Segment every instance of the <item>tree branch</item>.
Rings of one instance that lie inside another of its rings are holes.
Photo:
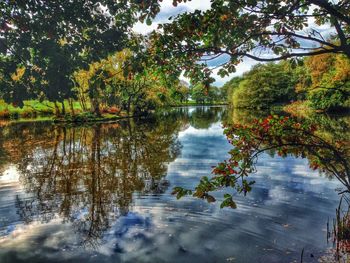
[[[310,0],[310,3],[314,4],[324,9],[331,15],[337,18],[342,21],[343,21],[349,25],[350,25],[350,17],[345,15],[340,12],[335,8],[327,1],[323,0]]]

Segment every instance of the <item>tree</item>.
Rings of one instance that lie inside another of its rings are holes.
[[[134,53],[129,49],[125,49],[97,62],[91,63],[88,70],[80,70],[74,74],[77,85],[76,89],[82,105],[89,101],[91,105],[91,111],[99,116],[101,103],[107,107],[116,106],[125,110],[129,114],[139,114],[149,110],[152,110],[161,105],[167,104],[170,96],[166,81],[156,68],[152,67],[145,67],[138,65],[138,70],[132,67]]]
[[[208,98],[208,91],[200,84],[198,84],[190,88],[191,95],[192,101],[193,99],[196,103],[203,104],[204,104]]]
[[[233,90],[232,101],[232,106],[239,108],[267,108],[277,103],[285,103],[295,99],[295,87],[296,81],[293,77],[293,72],[286,63],[281,63],[277,64],[271,63],[266,64],[261,64],[254,66],[252,70],[245,74],[239,84],[235,79],[235,84],[239,86]]]
[[[350,105],[350,59],[343,55],[322,54],[305,59],[305,71],[311,80],[309,85],[304,85],[304,91],[306,91],[308,100],[313,108],[324,110],[329,110]]]
[[[174,85],[173,84],[170,90],[170,96],[174,101],[175,99],[175,103],[178,102],[182,103],[187,102],[190,94],[189,86],[187,85],[189,84],[184,81],[181,80],[177,81],[176,81]]]
[[[132,2],[103,0],[73,1],[66,0],[40,1],[31,0],[27,1],[6,1],[0,2],[0,40],[2,48],[1,68],[3,72],[1,83],[1,89],[5,90],[5,97],[6,101],[15,103],[21,106],[24,99],[37,98],[47,99],[60,102],[75,95],[72,91],[74,84],[72,78],[73,72],[80,68],[88,66],[92,61],[96,61],[110,53],[120,50],[124,47],[128,38],[128,31],[135,21],[135,13],[137,6]],[[24,73],[18,81],[14,81],[11,76],[19,69],[24,69]]]
[[[208,73],[201,71],[202,75],[193,73],[197,69],[207,68],[206,62],[226,55],[226,60],[218,73],[223,76],[235,71],[235,67],[245,57],[251,58],[258,61],[277,61],[282,59],[303,57],[329,53],[344,54],[350,58],[350,5],[349,1],[305,0],[284,1],[246,0],[231,1],[225,0],[213,0],[210,9],[203,11],[197,10],[191,13],[183,13],[174,18],[172,22],[160,25],[161,31],[153,35],[155,42],[157,55],[163,58],[172,57],[182,64],[184,69],[191,71],[187,76],[208,78]],[[328,25],[333,32],[329,35],[317,27]],[[172,4],[177,5],[182,0],[174,0]],[[157,14],[151,12],[148,16],[153,17]],[[312,25],[310,21],[315,21],[316,26]],[[202,64],[195,63],[201,59]],[[149,5],[155,5],[158,0]],[[164,52],[165,56],[159,55]]]
[[[233,78],[224,84],[221,88],[221,98],[226,98],[227,102],[231,103],[232,101],[232,97],[234,90],[238,88],[239,84],[243,79],[242,77],[238,76]]]

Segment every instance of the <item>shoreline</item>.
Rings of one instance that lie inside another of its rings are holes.
[[[58,118],[52,115],[48,115],[35,117],[25,118],[27,117],[11,118],[0,118],[0,122],[12,123],[39,122],[45,122],[59,124],[65,123],[68,124],[75,124],[94,123],[115,122],[126,119],[139,118],[148,116],[149,114],[138,115],[124,116],[114,116],[110,114],[99,116],[101,117],[86,117],[82,114],[74,116],[68,115],[67,116]],[[188,104],[172,105],[168,108],[187,107],[211,106],[226,106],[229,104],[221,103],[219,104]],[[70,119],[72,117],[75,119]]]

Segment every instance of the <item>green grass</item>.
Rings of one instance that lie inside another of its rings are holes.
[[[39,116],[53,116],[55,113],[55,107],[54,103],[47,101],[42,102],[35,100],[30,100],[24,101],[24,105],[22,108],[13,106],[12,104],[8,104],[1,100],[0,101],[0,119],[8,119],[31,118],[35,118]],[[79,103],[80,102],[73,102],[73,107],[74,111],[78,113],[83,111]],[[67,113],[70,113],[70,109],[68,101],[64,102]],[[61,104],[58,105],[61,111]]]
[[[12,104],[8,104],[1,100],[0,101],[0,119],[22,121],[28,120],[29,121],[34,121],[49,120],[59,122],[87,122],[110,121],[119,119],[127,117],[125,112],[118,114],[103,113],[101,117],[97,117],[93,114],[89,112],[84,112],[79,102],[74,100],[73,104],[74,114],[72,114],[68,101],[65,101],[64,103],[66,111],[66,115],[63,117],[56,118],[55,113],[55,104],[49,101],[45,101],[41,102],[37,100],[30,100],[24,101],[24,105],[22,108],[13,106]],[[211,105],[222,105],[226,103],[222,102],[214,102],[210,103],[200,104],[191,100],[183,103],[178,103],[170,106],[188,106]],[[62,111],[62,107],[61,103],[58,103],[59,110]]]
[[[128,117],[125,112],[111,113],[105,112],[99,117],[88,111],[84,112],[80,105],[80,103],[76,101],[73,104],[74,114],[72,114],[68,101],[64,101],[66,112],[65,116],[57,117],[55,115],[55,104],[51,102],[47,101],[42,102],[35,100],[29,100],[24,102],[24,106],[22,108],[14,106],[10,104],[6,104],[3,100],[0,100],[0,119],[19,122],[36,121],[70,122],[72,123],[91,122],[98,122],[111,121],[120,119]],[[62,111],[62,107],[61,103],[58,103],[59,110]]]

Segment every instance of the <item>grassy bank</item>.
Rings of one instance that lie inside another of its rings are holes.
[[[291,103],[284,106],[283,109],[286,112],[294,116],[299,117],[304,117],[309,116],[317,112],[316,111],[308,105],[310,104],[306,101],[297,101],[292,103]]]
[[[0,119],[9,119],[32,118],[30,119],[45,116],[55,116],[55,104],[51,102],[47,101],[42,102],[35,100],[30,100],[24,101],[24,105],[22,108],[14,106],[15,105],[5,103],[3,100],[0,100]],[[79,113],[83,112],[82,108],[78,102],[73,102],[73,109],[75,113]],[[71,114],[70,107],[68,101],[65,101],[64,104],[68,114]]]
[[[128,116],[126,112],[114,111],[113,108],[102,110],[101,116],[97,116],[89,112],[84,112],[79,103],[77,102],[73,102],[73,113],[67,100],[64,102],[66,113],[64,116],[56,117],[55,104],[46,100],[42,102],[35,100],[29,100],[24,102],[24,106],[22,108],[6,103],[2,100],[0,100],[0,120],[26,121],[38,121],[67,122],[79,123],[80,122],[93,122],[110,121],[133,117],[135,116]],[[171,107],[196,106],[228,105],[224,102],[202,103],[198,103],[194,101],[190,101],[171,105]],[[62,110],[62,105],[58,104],[60,112]]]
[[[350,108],[348,107],[341,107],[333,108],[326,110],[317,110],[313,108],[308,104],[311,104],[307,101],[297,101],[290,104],[284,106],[283,109],[286,112],[294,116],[299,117],[305,117],[313,115],[313,114],[322,113],[329,114],[327,113],[334,114],[350,114]]]
[[[0,119],[6,122],[10,121],[23,122],[43,121],[48,122],[69,122],[73,123],[88,122],[97,122],[110,121],[122,119],[132,117],[123,112],[117,111],[112,108],[103,110],[101,116],[97,116],[89,112],[84,112],[79,103],[74,101],[73,108],[74,114],[70,108],[68,101],[65,102],[66,113],[64,116],[56,117],[55,110],[55,104],[51,102],[47,101],[41,102],[34,100],[25,101],[22,108],[14,106],[10,104],[6,104],[3,100],[0,100]],[[60,111],[62,110],[60,107]]]

